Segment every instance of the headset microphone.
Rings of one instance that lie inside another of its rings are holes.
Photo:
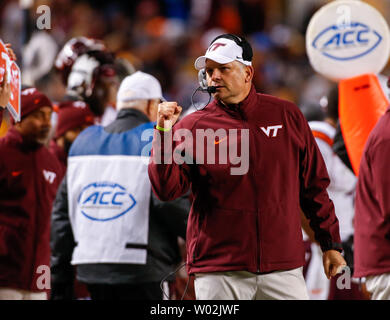
[[[211,93],[215,93],[217,91],[217,87],[215,86],[208,86],[206,90],[207,92],[211,94]]]
[[[205,69],[200,69],[202,70],[199,70],[198,74],[199,90],[202,92],[208,92],[209,94],[217,92],[216,91],[217,87],[215,86],[208,86],[206,78],[206,74]]]
[[[209,100],[206,106],[210,103],[211,98],[211,94],[216,92],[218,87],[216,86],[208,86],[206,78],[206,73],[205,69],[201,69],[198,73],[198,78],[199,86],[193,93],[191,97],[191,105],[193,106],[198,110],[195,106],[193,102],[193,98],[196,92],[198,91],[205,92],[209,93]]]

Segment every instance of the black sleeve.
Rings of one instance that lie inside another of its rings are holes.
[[[187,221],[189,212],[191,206],[189,198],[189,192],[183,196],[176,199],[172,201],[162,201],[158,199],[154,192],[151,192],[151,197],[152,207],[155,215],[159,220],[167,229],[171,233],[177,235],[185,240],[186,232]]]
[[[333,150],[348,168],[354,173],[348,154],[346,148],[344,139],[342,135],[340,124],[339,120],[336,129],[336,133],[334,139],[333,146]]]
[[[59,188],[53,205],[51,225],[51,238],[50,242],[51,248],[51,300],[70,299],[74,298],[73,292],[74,274],[74,269],[70,262],[75,244],[68,213],[67,177],[65,175]]]

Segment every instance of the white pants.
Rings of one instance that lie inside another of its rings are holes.
[[[390,300],[390,273],[386,273],[386,274],[371,276],[366,277],[366,283],[365,281],[367,291],[371,293],[371,300]]]
[[[271,273],[259,275],[245,271],[218,272],[208,273],[196,273],[194,285],[197,300],[309,300],[305,282],[302,273],[302,267],[296,269],[284,271],[276,271]]]
[[[11,288],[0,288],[0,300],[47,300],[47,296],[46,292],[34,292]]]

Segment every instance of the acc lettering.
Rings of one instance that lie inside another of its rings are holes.
[[[116,197],[119,195],[124,195],[127,193],[122,192],[119,192],[115,193],[112,199],[112,204],[117,205],[123,205],[123,202],[118,202],[116,201]]]
[[[270,135],[272,129],[273,131],[273,135],[271,137],[276,137],[277,135],[277,131],[282,128],[282,125],[276,125],[274,126],[268,126],[267,128],[263,127],[261,127],[261,130],[268,136],[266,137],[270,137]]]
[[[51,185],[56,177],[56,173],[50,171],[44,170],[43,169],[43,174],[45,179],[46,179]]]
[[[103,201],[104,196],[108,194],[111,194],[111,192],[103,192],[100,197],[99,205],[100,204],[105,205],[109,204],[109,202]]]
[[[355,43],[355,41],[359,43],[366,43],[370,40],[362,38],[362,34],[367,33],[370,31],[366,29],[367,30],[361,30],[357,32],[353,31],[348,31],[343,34],[341,33],[336,33],[329,41],[324,44],[324,48],[328,47],[329,45],[334,44],[339,47],[340,43],[340,42],[345,45],[349,45]]]
[[[368,30],[361,30],[363,31],[359,31],[357,34],[357,42],[364,43],[370,42],[369,41],[368,39],[363,39],[361,38],[361,34],[366,33],[368,33]]]
[[[93,200],[93,204],[96,204],[99,194],[98,192],[94,192],[96,193],[92,193],[83,203],[84,204],[88,202]]]
[[[110,204],[119,206],[124,204],[117,199],[117,197],[127,194],[124,192],[117,192],[113,194],[111,191],[101,192],[95,192],[90,195],[83,203],[84,204],[88,204],[86,203],[90,202],[94,205],[98,204],[102,205],[106,205]],[[112,194],[111,198],[108,196]]]
[[[104,222],[114,220],[128,213],[137,203],[135,199],[131,194],[127,192],[126,188],[116,183],[110,182],[94,182],[84,187],[79,194],[77,202],[78,202],[81,214],[88,219],[95,221],[99,221]]]
[[[343,36],[343,43],[346,44],[353,44],[354,41],[350,39],[349,41],[347,38],[349,35],[353,35],[354,33],[354,31],[347,31],[349,32],[345,32]],[[349,38],[351,38],[350,36]]]

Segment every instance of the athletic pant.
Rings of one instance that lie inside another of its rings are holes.
[[[390,273],[386,273],[384,274],[371,276],[367,276],[366,279],[366,287],[367,291],[371,293],[371,300],[390,300]]]
[[[197,300],[309,300],[305,282],[302,273],[303,267],[285,271],[277,271],[260,275],[244,271],[219,272],[207,273],[195,273],[195,291]]]

